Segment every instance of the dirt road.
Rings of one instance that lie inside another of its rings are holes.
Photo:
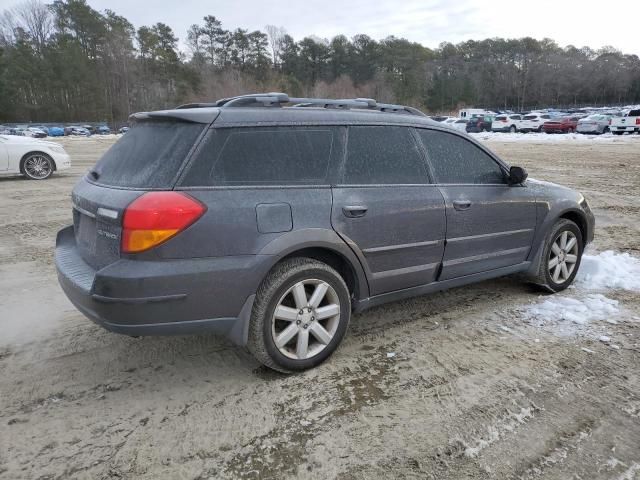
[[[255,478],[366,479],[640,479],[640,293],[618,289],[607,290],[606,297],[620,302],[615,324],[600,320],[560,331],[553,322],[542,327],[522,312],[524,307],[544,300],[539,292],[509,277],[389,305],[354,316],[344,344],[328,363],[308,373],[286,377],[260,367],[248,354],[213,336],[134,339],[105,332],[87,320],[70,305],[58,286],[51,260],[55,232],[71,221],[70,192],[75,181],[111,143],[112,139],[62,139],[75,162],[72,171],[42,182],[0,178],[0,479],[134,478],[151,479]],[[593,252],[610,249],[640,257],[640,137],[617,142],[539,143],[532,141],[512,143],[491,141],[490,146],[511,163],[525,166],[533,177],[577,187],[587,196],[599,220]],[[576,287],[560,296],[579,299],[588,294]],[[597,340],[606,333],[610,343]]]

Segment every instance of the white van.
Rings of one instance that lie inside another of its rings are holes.
[[[484,115],[492,114],[495,112],[491,112],[483,109],[464,109],[459,111],[459,118],[468,119],[472,118],[473,116]]]

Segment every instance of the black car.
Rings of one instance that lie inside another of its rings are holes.
[[[111,331],[132,335],[216,332],[249,349],[263,364],[281,371],[303,370],[320,364],[338,347],[346,331],[352,313],[389,302],[518,272],[551,293],[563,290],[573,283],[585,245],[593,239],[594,218],[582,194],[568,188],[528,179],[523,168],[509,165],[470,136],[428,119],[412,107],[377,103],[370,99],[338,100],[289,98],[286,94],[272,93],[232,98],[170,110],[133,114],[132,127],[72,189],[73,224],[58,232],[55,257],[60,284],[72,303],[91,320]]]
[[[482,115],[477,116],[473,116],[469,121],[466,126],[466,131],[469,133],[476,133],[488,131],[491,131],[492,127],[492,118],[488,116]]]

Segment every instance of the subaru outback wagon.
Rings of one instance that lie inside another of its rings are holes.
[[[333,353],[345,335],[351,314],[379,304],[515,273],[553,293],[568,287],[576,275],[585,245],[593,239],[594,218],[583,195],[564,187],[528,179],[524,168],[509,165],[467,135],[430,120],[413,108],[361,100],[294,99],[284,94],[261,94],[132,115],[132,127],[77,184],[72,192],[73,224],[58,233],[55,257],[59,280],[70,300],[85,315],[108,330],[134,336],[215,332],[247,347],[259,361],[272,368],[289,372],[316,366]]]

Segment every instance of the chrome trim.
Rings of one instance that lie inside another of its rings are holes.
[[[72,205],[73,209],[74,209],[80,213],[87,216],[91,218],[96,218],[96,215],[91,212],[80,207],[75,204]]]
[[[115,220],[117,219],[119,215],[118,211],[101,207],[99,207],[97,211],[97,215],[103,217]]]

